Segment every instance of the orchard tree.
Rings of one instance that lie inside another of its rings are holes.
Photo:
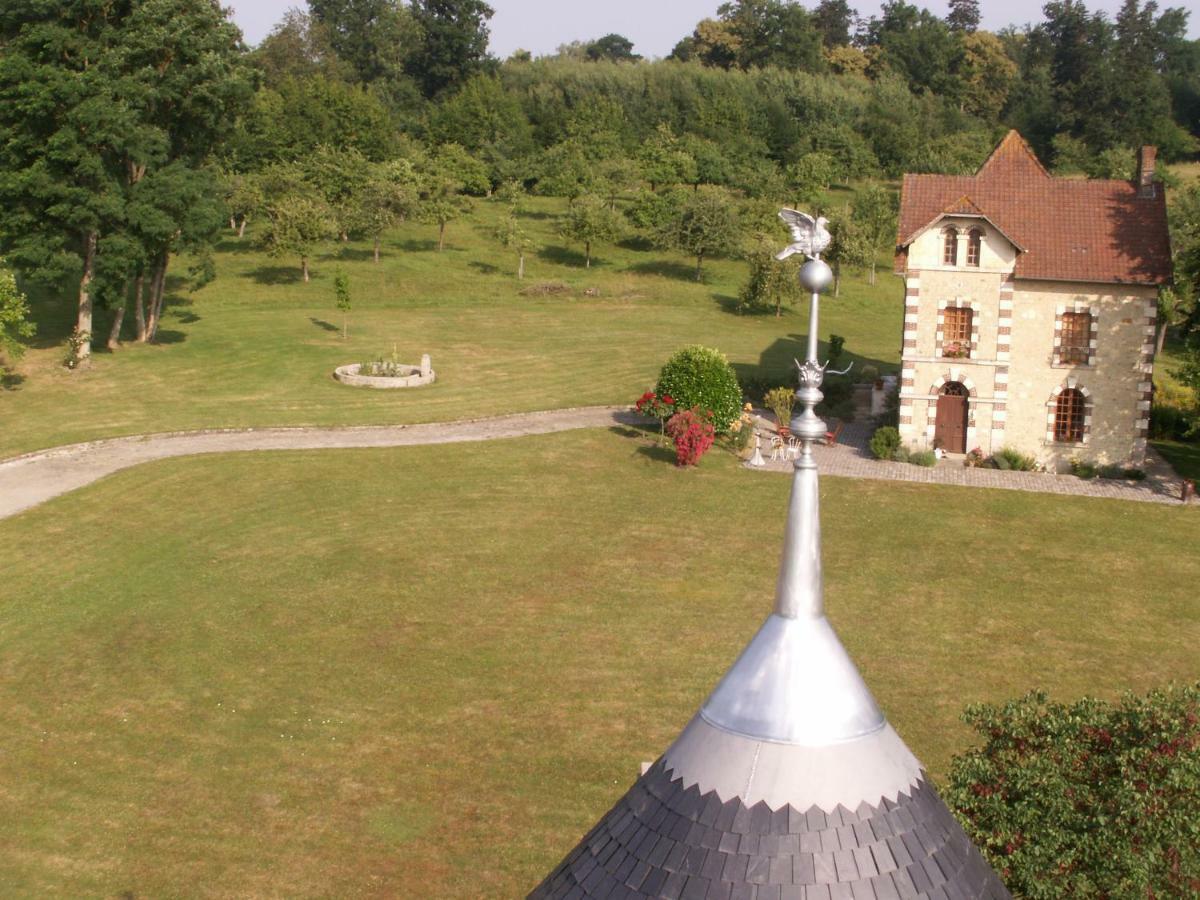
[[[697,171],[695,160],[687,152],[670,127],[664,123],[659,123],[654,133],[643,145],[638,155],[643,179],[649,183],[653,192],[661,186],[672,186],[678,184],[695,184]]]
[[[560,233],[565,239],[583,244],[585,252],[585,267],[590,268],[592,245],[597,242],[609,243],[619,239],[622,229],[620,216],[612,210],[604,199],[595,195],[585,195],[574,201],[568,208],[560,226]]]
[[[834,297],[839,296],[843,267],[864,268],[871,265],[873,280],[875,253],[870,241],[864,232],[861,223],[855,220],[848,209],[844,209],[843,214],[830,223],[831,243],[824,256],[831,266],[834,274]]]
[[[802,296],[798,279],[799,265],[791,258],[781,261],[776,259],[777,245],[765,238],[759,238],[747,254],[750,269],[748,279],[739,292],[737,310],[743,312],[774,309],[775,317],[781,317],[783,304],[794,305]]]
[[[257,177],[251,174],[223,173],[220,178],[224,198],[229,214],[229,226],[239,239],[243,238],[249,219],[260,210],[264,202],[264,198]]]
[[[363,193],[369,178],[369,163],[363,154],[354,147],[338,148],[322,145],[300,163],[306,182],[314,187],[334,216],[336,228],[342,240],[346,241],[352,223],[358,215]]]
[[[737,248],[740,238],[738,205],[729,190],[716,186],[704,185],[693,191],[681,195],[674,214],[659,235],[659,243],[695,257],[696,261],[695,280],[702,281],[702,267],[704,258],[728,253]]]
[[[809,204],[815,204],[837,176],[837,161],[827,153],[813,152],[802,156],[786,170],[790,186],[795,193],[797,207]]]
[[[14,273],[0,260],[0,350],[11,362],[19,359],[24,353],[23,341],[34,334],[35,326],[28,321],[29,309],[25,295],[18,288]]]
[[[533,243],[527,232],[522,227],[518,217],[524,210],[524,202],[527,195],[520,183],[515,181],[505,184],[497,193],[497,199],[507,204],[507,211],[495,233],[497,240],[504,249],[518,254],[518,264],[517,275],[519,280],[523,280],[526,254],[532,249]]]
[[[472,207],[471,201],[459,192],[459,185],[445,177],[429,179],[426,183],[418,208],[418,218],[425,223],[438,225],[438,252],[444,249],[447,224],[460,218],[470,211]]]
[[[351,309],[351,297],[349,280],[344,270],[338,269],[334,279],[334,290],[337,309],[343,314],[343,341],[348,338],[348,316]]]
[[[336,235],[335,218],[325,201],[308,193],[293,192],[272,196],[267,202],[262,244],[269,255],[276,257],[299,257],[302,277],[306,283],[310,280],[309,259],[316,246]]]
[[[895,244],[898,210],[898,198],[895,193],[882,186],[876,185],[868,188],[860,193],[854,202],[851,218],[857,231],[865,242],[869,249],[870,267],[870,283],[874,286],[876,279],[877,255]]]
[[[361,190],[359,200],[350,223],[351,230],[371,238],[373,242],[373,262],[378,263],[380,259],[380,246],[383,233],[397,222],[402,221],[413,215],[418,203],[418,178],[411,164],[406,160],[401,159],[370,167],[367,180]]]

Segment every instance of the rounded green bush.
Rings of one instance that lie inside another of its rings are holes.
[[[695,407],[712,412],[714,428],[719,433],[727,432],[731,424],[740,417],[742,405],[742,392],[735,373],[723,353],[714,349],[693,345],[677,351],[662,368],[655,393],[670,396],[679,411]]]
[[[901,449],[901,440],[898,430],[891,426],[883,426],[876,430],[870,440],[869,445],[873,455],[879,460],[891,460],[896,458],[897,451]]]

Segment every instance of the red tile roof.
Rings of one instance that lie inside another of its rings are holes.
[[[1014,277],[1101,283],[1161,284],[1171,279],[1171,263],[1164,191],[1158,184],[1153,196],[1142,197],[1132,182],[1109,180],[1070,180],[1051,177],[1016,130],[1010,131],[974,176],[905,175],[902,188],[896,266],[898,273],[906,270],[908,245],[921,233],[946,215],[972,215],[986,218],[1019,248]]]

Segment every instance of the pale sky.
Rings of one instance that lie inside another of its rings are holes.
[[[503,59],[520,47],[539,55],[553,53],[559,45],[575,40],[592,40],[615,31],[635,42],[635,52],[648,57],[663,57],[705,17],[713,16],[721,0],[507,0],[489,0],[496,13],[490,22],[492,54]],[[234,19],[242,28],[249,45],[258,43],[289,7],[306,5],[292,0],[224,0],[234,8]],[[984,28],[995,31],[1007,25],[1039,21],[1044,0],[981,0]],[[1088,9],[1106,11],[1113,18],[1122,0],[1087,0]],[[879,4],[871,0],[857,3],[849,2],[864,17],[879,14]],[[943,17],[947,10],[946,2],[921,3],[916,3]],[[1200,14],[1192,14],[1189,23],[1189,37],[1200,37]],[[1160,8],[1176,6],[1190,7],[1194,0],[1162,0]],[[818,0],[808,0],[803,4],[812,9]]]

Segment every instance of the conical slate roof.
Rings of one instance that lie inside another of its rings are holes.
[[[806,443],[796,466],[775,609],[679,737],[532,893],[532,898],[596,898],[639,897],[810,900],[909,898],[1009,898],[1009,894],[931,786],[919,762],[886,721],[823,611],[817,476],[810,440],[825,429],[812,413],[823,372],[813,362],[799,396],[808,408],[792,424]]]

